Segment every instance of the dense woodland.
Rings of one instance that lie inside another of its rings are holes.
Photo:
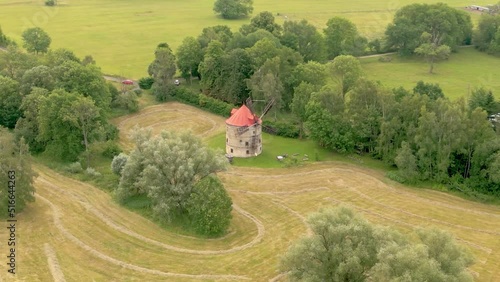
[[[479,86],[473,90],[470,100],[449,101],[438,85],[420,82],[412,89],[389,89],[377,82],[366,79],[359,62],[354,56],[392,51],[396,51],[403,56],[421,56],[428,61],[431,72],[436,61],[446,58],[461,45],[474,44],[478,49],[496,55],[500,46],[499,15],[484,15],[474,30],[468,13],[440,4],[414,4],[401,8],[387,28],[384,38],[369,41],[358,32],[356,26],[346,19],[339,17],[330,18],[322,31],[306,21],[286,21],[283,26],[277,24],[270,12],[261,12],[235,32],[223,25],[204,28],[198,37],[186,37],[175,53],[165,42],[158,45],[148,71],[150,76],[140,80],[141,87],[147,89],[152,85],[152,92],[159,101],[177,99],[226,116],[234,105],[242,104],[249,96],[254,100],[276,100],[265,126],[275,133],[294,138],[311,138],[322,146],[341,153],[367,154],[399,168],[398,172],[389,174],[390,178],[409,183],[428,181],[442,183],[464,192],[500,195],[500,143],[498,125],[488,120],[487,116],[500,112],[500,107],[490,90]],[[17,140],[23,138],[33,153],[45,152],[57,160],[69,162],[78,161],[88,168],[90,158],[96,150],[112,158],[121,152],[115,141],[118,131],[108,121],[109,109],[120,108],[126,111],[136,111],[138,90],[121,93],[106,80],[90,55],[82,60],[66,49],[50,50],[50,37],[41,28],[30,28],[23,33],[23,50],[0,32],[0,45],[7,47],[0,55],[0,125],[13,129]],[[178,72],[186,81],[185,85],[176,88],[172,81]],[[261,105],[255,104],[255,111],[261,111]],[[201,91],[193,91],[198,84]]]
[[[432,73],[435,62],[449,57],[451,52],[459,52],[458,46],[473,44],[480,50],[495,54],[499,15],[484,15],[475,31],[468,13],[441,4],[413,4],[400,9],[386,31],[385,37],[369,41],[358,33],[356,26],[344,18],[334,17],[327,22],[324,30],[320,31],[306,21],[286,21],[282,27],[276,23],[271,13],[263,12],[252,18],[250,24],[244,25],[234,34],[227,26],[206,27],[197,38],[187,36],[175,54],[166,44],[159,45],[148,73],[154,78],[153,92],[160,101],[169,96],[206,108],[224,116],[232,104],[242,104],[249,96],[254,100],[275,100],[274,115],[287,118],[264,121],[273,131],[287,137],[310,137],[325,147],[341,153],[369,154],[399,168],[398,173],[390,173],[389,177],[401,182],[412,183],[423,181],[438,182],[470,194],[480,193],[500,195],[500,146],[498,125],[487,117],[500,112],[500,106],[489,89],[477,86],[472,92],[469,100],[449,101],[439,86],[419,81],[413,89],[389,89],[377,82],[366,79],[359,62],[354,56],[395,50],[402,56],[421,56],[428,61]],[[171,82],[176,66],[188,83],[197,78],[203,94],[189,93],[188,88],[175,88]],[[203,102],[207,96],[226,102],[230,105],[214,107]]]

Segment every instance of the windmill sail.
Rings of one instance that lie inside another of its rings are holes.
[[[246,106],[253,112],[253,108],[252,105],[253,107],[253,102],[251,97],[248,97],[245,102]]]
[[[271,99],[264,109],[259,119],[262,119],[264,115],[266,115],[272,107],[274,105],[275,101],[274,97],[273,99]]]

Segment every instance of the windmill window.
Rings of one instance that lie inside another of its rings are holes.
[[[247,142],[245,142],[245,145],[248,146],[250,144]]]
[[[256,131],[254,129],[253,133],[255,136]]]
[[[246,154],[249,154],[250,153],[249,150],[246,150]]]
[[[233,153],[233,149],[231,147],[230,152]]]
[[[239,140],[240,144],[242,141],[243,140]]]
[[[261,143],[261,139],[259,139],[259,143]]]
[[[228,143],[228,138],[226,138],[226,143]]]

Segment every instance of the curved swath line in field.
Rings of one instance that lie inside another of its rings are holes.
[[[164,112],[169,113],[167,112],[183,113],[188,116],[192,117],[203,118],[203,120],[207,120],[212,124],[212,128],[216,127],[217,126],[217,122],[216,122],[211,118],[207,116],[203,116],[203,117],[199,116],[195,111],[191,111],[183,109],[175,109],[162,108],[152,111],[148,111],[146,112],[133,115],[121,121],[118,125],[118,127],[123,127],[123,125],[133,119],[140,119],[150,115],[155,114],[162,112]],[[158,106],[152,106],[154,107],[149,107],[151,108],[156,107]]]
[[[371,210],[362,208],[357,206],[350,203],[347,203],[331,197],[326,197],[325,200],[329,200],[338,204],[343,204],[364,212],[384,219],[398,224],[407,226],[411,228],[416,229],[420,228],[422,226],[420,226],[402,221],[397,219],[391,218],[384,215]],[[491,249],[466,240],[460,238],[456,236],[455,237],[456,239],[465,243],[471,246],[488,254],[491,254],[493,250]]]
[[[464,211],[466,212],[500,218],[500,214],[491,213],[487,212],[464,208],[448,204],[434,200],[426,199],[393,187],[377,178],[365,173],[361,173],[365,176],[375,181],[380,184],[383,184],[384,188],[393,194],[404,195],[420,202],[428,204],[432,204],[456,210]],[[257,173],[246,173],[244,174],[236,172],[223,172],[226,174],[257,179],[260,178],[276,178],[276,179],[289,177],[290,175],[297,176],[301,176],[308,175],[316,173],[329,172],[341,171],[346,172],[355,172],[351,169],[333,168],[327,168],[325,169],[314,170],[307,172],[272,175],[264,175]],[[362,172],[357,171],[358,173]]]
[[[273,203],[281,207],[291,213],[295,216],[300,219],[305,226],[307,230],[307,235],[311,235],[313,234],[311,228],[310,230],[310,226],[307,224],[306,217],[305,217],[296,211],[282,203],[282,202],[276,200],[272,200]]]
[[[278,178],[289,177],[290,175],[297,176],[304,176],[319,173],[330,171],[337,171],[352,172],[354,171],[350,169],[334,168],[327,168],[323,169],[313,170],[310,171],[294,173],[288,173],[290,172],[280,174],[270,175],[264,175],[260,173],[241,173],[237,172],[229,171],[224,172],[223,174],[225,174],[243,177],[254,178],[268,178],[273,179]]]
[[[136,265],[121,261],[106,255],[87,245],[81,241],[68,231],[65,229],[60,220],[61,214],[59,210],[51,201],[36,193],[36,197],[49,205],[52,211],[54,224],[59,231],[72,242],[84,249],[93,255],[113,264],[132,270],[139,272],[144,273],[167,277],[177,277],[197,279],[205,279],[228,280],[250,280],[248,277],[235,275],[225,275],[203,274],[196,275],[194,274],[187,274],[167,272],[141,267]]]
[[[59,191],[59,193],[67,194],[75,199],[79,202],[83,204],[85,202],[89,203],[89,201],[85,199],[80,195],[74,192],[65,190],[60,188],[61,187],[56,186],[43,178],[44,177],[40,176],[34,181],[40,181],[45,183],[46,185],[51,187]],[[212,241],[223,240],[236,233],[235,231],[229,233],[222,237],[216,238],[201,238],[190,236],[173,233],[169,233],[176,236],[181,237],[197,240],[208,241]],[[95,187],[85,183],[80,183],[80,185],[88,187],[95,189]],[[56,172],[53,171],[51,172],[59,176],[63,177],[65,176],[62,176]],[[91,209],[92,212],[95,209]],[[39,170],[38,173],[40,174]]]
[[[258,191],[242,190],[231,189],[227,191],[233,192],[249,194],[256,195],[289,195],[305,193],[313,192],[318,191],[331,190],[327,187],[320,187],[316,188],[304,189],[293,191],[262,191],[256,192]]]
[[[452,209],[476,214],[483,215],[500,218],[500,214],[497,214],[486,212],[470,209],[460,207],[448,204],[434,200],[418,197],[413,194],[403,191],[392,186],[388,184],[385,184],[387,190],[393,194],[402,195],[425,204],[433,205],[437,205],[448,208]],[[377,179],[377,181],[381,182],[382,183],[381,181]]]
[[[47,243],[45,243],[44,246],[44,250],[46,257],[47,255],[47,260],[49,267],[49,269],[55,282],[64,282],[66,281],[63,273],[61,269],[55,252],[53,248]]]
[[[156,127],[160,125],[165,125],[177,123],[185,121],[191,121],[194,119],[192,118],[180,118],[182,119],[177,119],[170,121],[164,121],[151,124],[146,127],[147,128],[151,128]],[[206,135],[214,131],[217,127],[215,122],[211,120],[212,126],[213,127],[209,129],[202,132],[202,133],[197,134],[195,135],[202,136]],[[206,121],[208,120],[204,120],[202,121]]]
[[[221,237],[215,238],[200,238],[192,236],[184,235],[180,234],[176,234],[176,236],[180,237],[185,238],[196,240],[211,241],[218,241],[226,239],[236,234],[236,231],[232,231]]]
[[[58,191],[59,194],[64,193],[77,200],[88,211],[92,213],[100,220],[110,227],[118,231],[145,242],[176,252],[203,255],[216,255],[232,253],[247,249],[261,242],[265,232],[264,225],[255,217],[238,206],[233,203],[233,208],[239,213],[251,220],[256,224],[258,233],[253,240],[243,245],[224,250],[196,250],[181,248],[166,244],[149,238],[139,234],[123,226],[120,226],[107,216],[99,211],[87,201],[78,195],[68,191],[66,191],[42,178],[43,179],[36,179],[43,182],[48,186]]]
[[[483,233],[495,235],[500,235],[500,232],[480,229],[478,229],[466,226],[460,225],[455,224],[432,218],[415,214],[405,210],[397,208],[384,204],[365,194],[358,190],[354,187],[345,187],[348,189],[355,192],[356,193],[360,196],[366,199],[370,200],[370,201],[388,209],[391,209],[396,211],[402,213],[418,218],[425,220],[426,220],[453,227],[472,231],[479,233]]]
[[[281,281],[281,279],[285,277],[288,273],[283,273],[279,274],[276,276],[268,280],[268,282],[277,282]]]

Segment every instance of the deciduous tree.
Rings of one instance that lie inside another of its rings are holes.
[[[280,25],[275,22],[275,19],[271,12],[263,11],[258,14],[252,18],[250,24],[244,25],[240,28],[240,33],[244,35],[254,32],[260,29],[266,30],[278,37],[280,36],[282,28]]]
[[[274,99],[274,104],[272,110],[275,114],[275,120],[277,111],[282,107],[282,97],[284,89],[283,84],[280,78],[280,57],[275,57],[267,60],[252,76],[248,81],[248,86],[251,91],[251,95],[252,99],[257,100],[262,100],[266,101],[266,103]],[[261,105],[265,105],[265,103],[261,103]]]
[[[414,182],[418,179],[419,173],[418,174],[417,160],[412,151],[412,150],[407,142],[403,141],[401,145],[401,148],[397,151],[397,155],[394,160],[395,163],[398,168],[398,172],[400,176],[406,181],[404,182],[410,183]]]
[[[347,19],[339,17],[333,17],[327,21],[327,27],[324,29],[326,44],[328,59],[332,59],[340,55],[361,55],[366,48],[367,40],[359,35],[355,25]]]
[[[47,53],[51,40],[50,36],[42,29],[39,27],[35,27],[33,28],[28,28],[23,32],[22,37],[24,42],[23,46],[28,52],[37,53],[35,54],[42,53]]]
[[[62,64],[67,61],[73,61],[79,63],[81,63],[80,59],[75,55],[73,51],[63,48],[59,48],[55,50],[49,50],[46,57],[44,58],[45,64],[46,65],[50,67],[53,67],[58,66]],[[87,64],[82,64],[85,65]]]
[[[491,90],[487,90],[482,87],[481,88],[473,90],[468,102],[469,104],[469,108],[471,111],[479,107],[484,110],[489,114],[495,114],[500,112],[500,103],[496,101]]]
[[[356,147],[358,151],[366,152],[372,154],[374,151],[377,143],[377,139],[380,133],[380,126],[382,114],[381,96],[383,91],[382,87],[378,85],[374,82],[366,79],[359,79],[350,92],[350,96],[347,102],[346,113],[349,117],[356,143]]]
[[[155,79],[152,88],[153,93],[158,97],[171,95],[171,93],[173,90],[173,77],[176,71],[176,60],[174,55],[168,44],[164,43],[158,45],[157,49],[155,51],[155,58],[148,68],[148,74]]]
[[[19,90],[19,83],[11,78],[0,76],[0,126],[11,128],[15,128],[14,127],[18,119],[21,117],[22,113],[19,108],[22,102],[22,97]]]
[[[24,139],[29,146],[30,151],[36,153],[42,152],[45,148],[46,144],[38,140],[39,130],[38,118],[39,112],[39,106],[42,100],[49,95],[49,91],[45,89],[41,88],[33,88],[30,94],[24,97],[23,98],[22,103],[20,109],[23,113],[24,117],[20,118],[16,124],[15,131],[16,139],[24,138]]]
[[[20,81],[25,72],[26,71],[38,65],[39,65],[38,58],[34,55],[25,53],[15,46],[8,46],[6,52],[0,52],[0,74],[14,79]]]
[[[284,31],[281,40],[282,44],[295,50],[303,56],[305,62],[311,61],[324,62],[326,61],[326,47],[325,40],[321,34],[317,31],[316,27],[305,20],[299,22],[293,21],[286,21],[284,24]]]
[[[61,109],[64,121],[68,121],[73,126],[79,129],[82,137],[83,137],[83,143],[85,147],[85,150],[87,162],[87,168],[90,164],[90,156],[89,147],[92,140],[92,134],[97,132],[100,128],[99,115],[99,108],[95,104],[93,100],[90,97],[78,96],[70,103],[68,108]]]
[[[197,183],[196,183],[188,200],[187,211],[191,224],[199,233],[211,236],[223,234],[226,231],[230,224],[231,219],[232,201],[220,180],[215,175],[208,175],[203,178]]]
[[[367,273],[377,262],[377,252],[379,248],[379,240],[372,225],[348,208],[342,208],[322,210],[309,216],[307,222],[313,232],[313,236],[309,236],[301,239],[290,248],[282,260],[282,269],[288,272],[288,277],[293,281],[364,281],[367,277]]]
[[[357,81],[363,74],[362,68],[360,63],[358,59],[352,56],[348,55],[342,55],[335,58],[329,66],[332,74],[338,86],[342,96],[344,99],[347,94],[354,86]]]
[[[36,139],[47,144],[46,150],[52,156],[60,160],[71,161],[75,161],[80,153],[84,151],[85,147],[82,141],[82,131],[70,121],[67,116],[72,113],[72,107],[74,102],[78,100],[79,94],[71,93],[59,89],[53,91],[49,96],[43,97],[39,103],[39,112],[37,117],[38,121],[39,134]]]
[[[420,36],[426,31],[430,36],[430,42],[434,43],[436,46],[447,45],[453,50],[458,46],[466,43],[470,40],[472,32],[472,23],[469,15],[463,11],[450,7],[442,2],[437,4],[413,4],[405,6],[397,11],[395,15],[392,23],[388,25],[385,33],[387,38],[387,47],[396,49],[402,54],[407,55],[412,54],[421,43]]]
[[[215,26],[207,27],[203,29],[201,34],[199,35],[197,39],[199,42],[203,50],[208,47],[209,43],[213,41],[218,41],[225,47],[226,45],[233,36],[233,34],[228,26],[224,25],[219,25]]]
[[[434,229],[417,231],[420,241],[415,243],[411,242],[398,232],[371,224],[345,206],[340,208],[323,210],[310,216],[307,221],[314,235],[301,239],[289,249],[283,258],[281,265],[291,281],[402,281],[474,281],[467,269],[473,262],[471,253],[466,249],[458,245],[450,234]]]
[[[12,211],[12,214],[17,214],[25,209],[27,203],[35,201],[34,193],[35,191],[33,184],[36,174],[32,169],[31,164],[31,158],[28,147],[22,138],[17,143],[13,135],[4,128],[0,126],[0,182],[5,183],[3,189],[0,189],[0,207],[2,210],[1,217],[6,217],[10,215],[9,200],[12,204],[13,195],[15,203],[15,211]],[[14,188],[10,188],[10,182]]]
[[[292,113],[296,116],[299,121],[300,130],[299,135],[301,139],[304,134],[304,124],[307,120],[307,114],[306,107],[310,99],[311,94],[315,92],[317,87],[311,84],[306,82],[302,82],[301,84],[294,89],[294,96],[292,101],[291,108]]]
[[[199,43],[194,37],[186,37],[178,48],[176,54],[177,62],[177,66],[181,72],[183,78],[191,82],[192,76],[200,77],[198,70],[199,65],[203,59],[203,52]]]
[[[451,48],[447,45],[439,45],[439,43],[431,41],[432,39],[429,33],[424,32],[422,36],[422,41],[425,41],[421,45],[417,47],[414,51],[416,54],[424,56],[428,62],[430,67],[429,73],[433,73],[434,63],[440,60],[444,60],[448,58],[451,52]]]
[[[216,0],[213,8],[214,12],[221,15],[225,19],[235,19],[245,17],[249,15],[253,12],[253,0]]]
[[[21,80],[20,90],[23,95],[26,95],[30,93],[34,87],[43,88],[49,91],[53,91],[55,84],[55,80],[52,75],[51,69],[46,66],[41,65],[26,71],[23,76]]]
[[[132,152],[123,170],[119,186],[116,192],[118,197],[123,200],[130,196],[144,194],[152,200],[152,208],[156,216],[163,220],[170,220],[183,214],[187,211],[188,201],[196,183],[208,175],[225,169],[227,162],[224,157],[205,147],[200,139],[189,133],[175,134],[177,133],[164,131],[158,136],[152,138],[149,132],[143,130],[134,132],[136,147]]]
[[[439,84],[425,83],[426,82],[420,80],[413,89],[413,93],[421,95],[425,95],[429,97],[432,100],[436,100],[440,98],[445,98],[444,94]]]
[[[100,110],[100,116],[104,119],[108,114],[108,109],[110,108],[111,98],[111,94],[108,86],[99,67],[92,64],[86,65],[84,66],[72,60],[68,60],[61,65],[53,68],[53,75],[56,81],[56,88],[61,88],[68,92],[73,92],[81,94],[87,97],[91,97]]]
[[[480,17],[479,22],[475,31],[474,32],[474,38],[473,42],[477,49],[491,53],[498,54],[497,50],[500,51],[496,45],[498,44],[497,40],[500,36],[499,27],[500,29],[500,15],[491,15],[485,14]]]

